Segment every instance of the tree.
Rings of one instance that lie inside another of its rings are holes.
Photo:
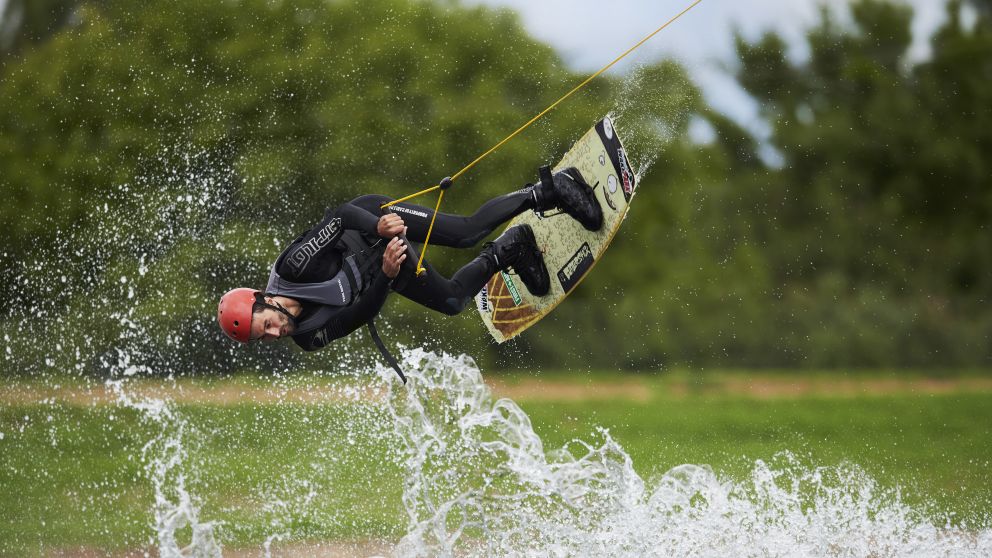
[[[909,7],[878,0],[861,0],[850,5],[854,28],[839,26],[825,10],[820,24],[809,32],[810,59],[798,65],[787,62],[783,40],[771,34],[752,44],[738,38],[738,81],[757,99],[772,130],[771,143],[784,162],[737,180],[751,191],[742,207],[755,229],[750,237],[762,239],[777,293],[767,304],[780,309],[774,327],[791,334],[782,346],[796,345],[798,361],[816,365],[919,365],[988,363],[989,316],[981,302],[992,294],[989,254],[974,247],[992,245],[989,229],[988,160],[989,136],[988,115],[990,63],[989,12],[978,8],[976,24],[969,29],[962,23],[960,2],[948,3],[948,20],[934,37],[932,59],[914,66],[905,58],[911,40]]]
[[[0,61],[4,56],[15,55],[32,45],[38,44],[46,40],[65,26],[72,23],[75,10],[80,0],[7,0],[0,12]]]

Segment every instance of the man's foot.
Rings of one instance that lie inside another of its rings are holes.
[[[541,212],[556,208],[560,209],[578,221],[586,230],[597,231],[602,227],[603,221],[602,209],[595,196],[591,187],[585,180],[577,168],[569,167],[552,175],[548,167],[542,167],[540,171],[541,180],[539,184],[534,186],[535,210]]]
[[[483,250],[483,254],[488,254],[496,264],[497,269],[502,270],[512,267],[530,292],[535,296],[544,296],[550,291],[550,275],[543,260],[543,256],[537,245],[533,231],[529,225],[521,224],[509,228],[493,242],[486,243]]]

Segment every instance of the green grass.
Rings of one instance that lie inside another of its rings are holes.
[[[618,404],[605,402],[523,404],[548,448],[560,446],[572,437],[588,437],[590,424],[601,424],[624,446],[640,475],[650,479],[681,463],[709,464],[718,472],[740,480],[749,473],[756,459],[771,461],[779,451],[788,450],[810,465],[837,465],[847,460],[860,466],[885,487],[901,486],[905,500],[913,505],[933,504],[938,511],[954,512],[959,518],[980,519],[992,502],[992,394],[887,396],[851,398],[809,398],[765,401],[719,397]]]
[[[596,440],[595,428],[602,425],[625,447],[639,473],[649,480],[682,463],[709,464],[720,476],[744,479],[757,459],[769,460],[785,449],[812,465],[858,464],[885,487],[901,486],[907,503],[954,515],[955,521],[985,521],[992,498],[992,392],[932,394],[904,393],[834,397],[822,395],[761,400],[720,389],[721,375],[693,379],[670,377],[635,376],[651,393],[647,401],[613,400],[570,402],[519,399],[549,450],[575,439]],[[186,486],[199,500],[204,518],[227,521],[220,529],[226,546],[259,546],[266,536],[281,529],[310,540],[398,539],[406,522],[400,499],[404,482],[391,436],[380,428],[390,421],[372,406],[351,404],[241,404],[230,406],[190,403],[176,406],[188,430],[184,435]],[[154,547],[153,514],[154,492],[143,462],[143,447],[152,440],[152,452],[161,452],[177,424],[151,422],[136,411],[112,406],[83,406],[38,402],[0,404],[0,556],[43,554],[68,548],[129,549]],[[553,375],[546,380],[590,383],[606,377],[594,374],[577,376]],[[265,382],[233,380],[211,384],[265,387]],[[534,377],[500,378],[511,385]],[[685,384],[692,388],[676,393],[673,387]]]
[[[402,485],[398,467],[385,457],[389,448],[364,444],[361,432],[353,433],[354,444],[348,444],[349,431],[357,429],[353,415],[344,406],[290,405],[241,405],[226,407],[207,405],[181,405],[178,409],[189,429],[183,437],[187,463],[176,471],[185,472],[188,491],[200,498],[205,519],[224,518],[225,541],[257,543],[273,532],[272,520],[314,539],[349,539],[376,536],[398,536],[402,510],[399,504]],[[113,407],[75,407],[60,405],[19,405],[0,408],[0,429],[5,435],[0,444],[0,508],[4,517],[0,525],[0,555],[42,554],[53,548],[92,547],[103,549],[146,547],[154,543],[152,506],[155,500],[152,482],[144,472],[143,447],[163,432],[174,432],[174,426],[150,423],[135,411]],[[315,478],[316,498],[307,506],[302,505],[310,488],[292,480]],[[303,513],[264,509],[276,499]],[[161,440],[152,446],[153,453],[162,454],[165,444]],[[169,473],[168,483],[176,483],[175,473]]]

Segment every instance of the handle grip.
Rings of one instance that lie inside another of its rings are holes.
[[[416,267],[420,259],[419,253],[416,250],[407,239],[404,233],[396,235],[404,242],[407,258],[403,265],[409,264],[413,266],[414,275],[418,275]],[[394,214],[390,207],[384,207],[382,210],[383,214]]]

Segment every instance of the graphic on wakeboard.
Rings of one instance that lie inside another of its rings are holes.
[[[611,119],[607,116],[598,122],[566,152],[553,171],[575,166],[591,186],[603,212],[604,220],[602,228],[594,232],[588,231],[578,222],[564,213],[543,216],[527,211],[508,222],[507,227],[522,223],[531,225],[551,277],[551,291],[543,297],[534,297],[516,276],[504,272],[495,275],[476,297],[477,308],[489,331],[497,342],[501,343],[519,334],[545,316],[570,294],[604,253],[626,216],[636,185],[636,178]]]

